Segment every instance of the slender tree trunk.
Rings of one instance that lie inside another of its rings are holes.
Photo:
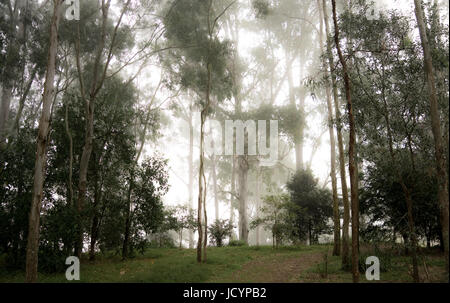
[[[99,171],[98,166],[96,170],[95,183],[94,201],[93,208],[94,213],[93,215],[91,227],[91,235],[89,251],[89,260],[94,262],[95,258],[95,246],[97,242],[98,237],[99,225],[99,211],[98,209],[101,203],[102,197],[102,182],[99,182],[99,178],[98,173],[99,175]]]
[[[239,168],[238,172],[239,178],[239,234],[239,240],[243,241],[248,244],[248,233],[247,210],[248,186],[248,174],[249,166],[247,157],[244,155],[240,155],[238,158],[238,164]]]
[[[256,210],[256,218],[259,218],[260,214],[260,185],[261,179],[260,177],[261,173],[261,169],[258,169],[257,171],[256,190],[256,204],[255,202]],[[259,246],[260,244],[260,225],[257,225],[256,228],[256,245]]]
[[[122,259],[125,260],[129,255],[129,247],[131,220],[131,196],[133,188],[134,180],[134,168],[130,171],[129,185],[127,199],[127,206],[125,210],[125,224],[124,239],[122,247]]]
[[[94,121],[94,103],[91,99],[86,109],[86,126],[85,143],[83,148],[82,155],[80,162],[79,182],[78,187],[77,211],[78,219],[78,225],[77,227],[78,237],[77,241],[75,245],[75,253],[79,259],[82,253],[84,239],[83,224],[82,220],[83,216],[83,212],[87,189],[87,175],[89,162],[92,151],[93,145],[93,134],[94,130],[93,125]]]
[[[299,138],[295,148],[296,150],[296,167],[297,171],[300,169],[304,169],[305,164],[304,155],[304,149],[305,127],[306,123],[305,112],[305,92],[301,89],[299,92],[299,107],[298,114],[300,117],[299,126],[298,124]],[[303,70],[302,58],[302,54],[298,57],[299,63],[299,72],[300,76]],[[299,88],[302,88],[303,83],[302,82],[302,78],[303,77],[299,76]],[[292,65],[292,60],[291,63]]]
[[[311,246],[313,241],[312,236],[311,222],[309,219],[308,224],[308,237],[309,245]]]
[[[127,199],[127,203],[125,211],[125,222],[124,239],[122,247],[122,259],[125,260],[129,255],[129,245],[132,218],[132,195],[135,179],[135,170],[137,166],[145,144],[147,132],[148,125],[150,120],[151,108],[149,108],[148,111],[147,116],[144,123],[144,128],[140,140],[140,146],[132,164],[130,171],[129,185]],[[153,102],[154,98],[159,87],[156,89],[151,102]]]
[[[88,168],[93,146],[94,124],[94,107],[96,95],[101,87],[98,81],[100,65],[106,37],[106,26],[108,17],[109,5],[110,1],[106,4],[102,2],[102,28],[101,39],[97,49],[93,72],[93,77],[91,85],[89,97],[88,98],[84,97],[84,88],[81,81],[80,82],[83,98],[85,102],[85,116],[86,120],[85,129],[85,138],[80,165],[78,191],[77,207],[78,217],[78,224],[77,228],[78,238],[75,245],[75,253],[80,259],[82,252],[84,239],[83,234],[83,221],[82,223],[84,205],[86,197],[87,187],[87,176]],[[84,76],[80,72],[79,62],[79,54],[77,54],[77,65],[80,80]]]
[[[202,262],[203,235],[202,218],[202,212],[204,192],[203,184],[204,184],[203,159],[204,153],[203,155],[204,132],[204,126],[205,118],[206,114],[202,111],[201,116],[201,120],[200,143],[200,155],[199,178],[198,177],[199,186],[198,202],[197,223],[198,236],[197,247],[197,262]]]
[[[389,111],[386,99],[384,93],[384,88],[383,86],[382,93],[384,109],[384,116],[386,124],[388,137],[389,152],[392,160],[392,163],[397,174],[397,178],[402,188],[405,198],[407,209],[409,231],[410,233],[412,257],[413,271],[413,278],[416,283],[420,282],[418,267],[417,254],[417,239],[415,231],[415,227],[413,215],[413,203],[410,192],[405,183],[404,182],[401,170],[397,165],[398,162],[393,148],[393,138],[391,130],[389,115]],[[384,73],[384,67],[383,69],[383,75]]]
[[[180,234],[180,240],[179,247],[181,250],[182,246],[182,239],[183,229],[181,229]]]
[[[333,126],[333,110],[331,102],[331,95],[328,69],[325,57],[323,59],[323,67],[326,74],[327,81],[326,86],[326,93],[328,113],[328,127],[330,139],[330,147],[331,151],[330,153],[331,169],[330,173],[332,186],[333,206],[334,236],[333,256],[340,256],[340,226],[339,205],[337,193],[336,167],[336,155],[335,140]],[[320,32],[319,37],[320,47],[322,50],[323,44],[323,25],[322,20],[323,20],[320,0],[317,0],[320,18]]]
[[[46,76],[44,85],[43,102],[43,107],[39,123],[39,127],[37,141],[37,147],[34,174],[33,192],[29,217],[29,227],[27,244],[26,265],[26,282],[36,282],[37,278],[39,239],[39,230],[40,212],[43,193],[43,185],[45,176],[46,162],[46,151],[50,126],[50,118],[52,99],[54,92],[55,65],[57,53],[58,39],[58,31],[60,15],[60,9],[62,1],[58,0],[54,0],[54,8],[50,31],[50,42],[48,55]]]
[[[342,133],[342,126],[341,115],[339,107],[339,103],[338,92],[334,67],[334,61],[331,47],[331,43],[328,39],[330,33],[328,19],[328,14],[326,8],[326,0],[323,0],[323,13],[325,26],[325,30],[327,38],[327,56],[330,69],[333,92],[334,105],[336,124],[339,155],[339,162],[341,185],[343,209],[342,242],[342,265],[344,269],[350,269],[349,248],[349,233],[350,211],[345,165],[345,160],[344,156],[345,154]]]
[[[97,242],[98,238],[101,221],[103,216],[106,205],[103,205],[101,213],[99,209],[102,204],[103,198],[103,176],[101,168],[102,164],[102,156],[99,156],[98,161],[95,152],[93,155],[95,165],[94,169],[95,173],[94,182],[94,202],[92,207],[93,211],[91,226],[91,236],[89,250],[89,260],[94,262],[95,258],[95,246]],[[98,148],[99,151],[105,151],[106,142],[105,140],[102,147]]]
[[[65,131],[67,136],[69,140],[69,165],[68,169],[67,190],[67,207],[72,209],[73,205],[73,199],[74,195],[73,190],[73,179],[72,181],[73,173],[73,139],[69,124],[69,117],[68,113],[69,107],[68,101],[65,105],[65,116],[64,120],[65,124]],[[68,254],[73,248],[73,244],[71,241],[68,243],[64,243],[64,249]]]
[[[209,109],[210,103],[211,81],[211,63],[207,63],[207,75],[206,100],[206,104],[201,112],[200,146],[200,155],[199,178],[198,212],[198,218],[197,222],[198,226],[198,230],[197,257],[197,262],[206,262],[206,255],[207,233],[207,222],[206,199],[206,180],[204,172],[204,129],[207,113]],[[204,224],[204,228],[202,225],[202,209],[203,207]],[[209,23],[209,14],[208,16],[208,25]]]
[[[109,48],[104,68],[102,66],[101,61],[103,55],[107,33],[108,16],[111,0],[106,0],[101,3],[102,21],[100,42],[97,47],[94,64],[92,79],[88,98],[85,94],[83,76],[81,69],[80,56],[80,43],[79,22],[77,26],[78,35],[75,47],[76,49],[76,63],[80,85],[80,89],[82,98],[85,103],[85,116],[86,120],[85,133],[85,138],[80,165],[78,190],[77,209],[77,230],[78,238],[75,244],[75,254],[80,258],[82,253],[84,240],[83,225],[83,213],[87,190],[87,175],[90,157],[92,152],[94,131],[94,106],[97,95],[103,86],[104,81],[106,77],[106,72],[112,57],[112,52],[114,47],[117,31],[121,23],[122,18],[129,5],[131,0],[128,0],[124,5],[119,18],[114,29]]]
[[[73,183],[72,179],[73,173],[73,140],[69,125],[68,116],[68,109],[69,107],[68,102],[65,107],[65,128],[66,134],[69,140],[69,158],[68,179],[68,190],[69,188],[68,203],[69,207],[72,207],[73,203]]]
[[[446,268],[446,277],[449,278],[449,209],[448,186],[447,166],[445,162],[444,150],[442,140],[441,129],[436,90],[434,73],[430,47],[427,35],[423,9],[422,8],[422,0],[414,0],[416,17],[419,29],[424,55],[424,61],[427,84],[429,96],[431,121],[435,148],[435,154],[437,170],[438,186],[438,193],[440,209],[442,230]]]
[[[351,95],[350,81],[347,69],[347,65],[342,53],[340,45],[339,32],[336,10],[336,1],[332,0],[333,15],[333,19],[335,30],[334,38],[340,62],[343,68],[343,74],[347,104],[348,115],[350,130],[349,155],[349,167],[351,191],[352,219],[352,270],[353,282],[359,282],[359,251],[358,247],[359,241],[359,211],[358,188],[358,178],[356,164],[356,156],[355,151],[356,137],[355,124],[353,112],[353,107]]]
[[[211,157],[211,162],[212,168],[211,166],[212,171],[213,187],[214,200],[215,212],[215,219],[216,221],[219,220],[219,203],[218,196],[217,183],[216,166],[216,162],[214,152]]]
[[[231,193],[232,193],[230,197],[230,225],[234,225],[235,220],[234,209],[235,198],[236,190],[236,159],[234,155],[234,150],[233,148],[232,165],[231,184]],[[235,235],[234,231],[232,231],[230,239],[233,240],[235,239]]]
[[[193,167],[194,139],[192,115],[192,109],[190,106],[189,117],[189,156],[188,161],[189,169],[189,186],[188,190],[189,200],[189,211],[192,211],[193,207],[193,177],[194,179]],[[194,246],[193,232],[190,228],[189,233],[189,247],[191,250]]]

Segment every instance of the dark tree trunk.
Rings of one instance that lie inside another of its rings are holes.
[[[352,219],[352,270],[353,282],[359,282],[359,209],[358,186],[358,179],[356,163],[356,155],[355,151],[356,139],[355,123],[351,93],[350,81],[346,61],[342,53],[340,45],[339,32],[336,10],[336,1],[332,0],[333,15],[333,19],[335,30],[334,38],[340,62],[343,68],[343,74],[348,115],[350,132],[349,149],[349,167],[351,191]]]
[[[122,259],[125,260],[129,255],[129,247],[131,220],[131,196],[133,188],[134,178],[134,169],[131,170],[129,181],[129,185],[127,201],[127,205],[125,211],[125,222],[124,239],[122,247]]]

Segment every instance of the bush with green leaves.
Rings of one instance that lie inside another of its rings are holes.
[[[311,243],[317,244],[320,235],[329,233],[333,230],[329,224],[329,220],[332,216],[333,212],[332,203],[332,195],[329,189],[319,187],[318,183],[318,179],[315,178],[310,169],[304,169],[296,172],[287,185],[290,195],[290,200],[297,207],[291,211],[295,211],[295,231],[296,235],[300,241],[304,240],[308,238]]]
[[[227,237],[231,237],[234,226],[228,221],[230,220],[217,220],[212,224],[208,227],[209,232],[210,241],[218,247],[222,247],[223,246],[223,242]]]
[[[376,246],[371,249],[364,251],[360,252],[359,259],[359,270],[361,273],[365,273],[366,269],[371,265],[366,265],[366,259],[371,256],[375,256],[379,259],[380,271],[381,272],[388,272],[393,269],[392,254],[388,251],[386,251],[381,249]]]
[[[241,240],[230,240],[228,244],[228,246],[235,247],[248,246],[248,245],[245,241]]]

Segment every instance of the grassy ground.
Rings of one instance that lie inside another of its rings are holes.
[[[342,269],[341,257],[337,256],[332,256],[329,251],[326,257],[323,251],[321,260],[318,264],[301,273],[299,279],[304,282],[323,282],[327,283],[352,282],[352,274]],[[411,257],[400,254],[398,255],[389,255],[383,254],[380,258],[380,266],[381,268],[379,281],[366,281],[365,272],[360,272],[360,282],[381,283],[398,283],[413,282],[412,273],[412,264]],[[419,254],[418,258],[419,268],[419,273],[421,282],[434,283],[447,282],[444,277],[445,271],[445,262],[443,254],[436,250],[422,250]],[[363,259],[369,255],[378,255],[375,253],[371,253],[363,252]],[[383,267],[383,262],[389,264]]]
[[[282,247],[275,249],[269,246],[251,247],[238,247],[208,248],[208,261],[204,264],[197,264],[196,259],[196,251],[192,249],[148,249],[144,255],[138,255],[131,260],[121,261],[119,256],[103,257],[99,256],[95,262],[82,261],[80,273],[82,282],[228,282],[351,282],[351,274],[340,269],[340,257],[328,257],[327,267],[328,271],[325,278],[324,273],[324,254],[331,252],[331,246],[317,245],[316,246]],[[410,258],[402,256],[394,257],[389,271],[381,273],[381,282],[410,282],[411,278],[408,272]],[[426,257],[428,276],[426,282],[438,282],[443,272],[444,262],[442,255],[434,254]],[[24,272],[7,272],[0,263],[0,282],[24,282]],[[56,274],[49,274],[39,273],[39,282],[67,282],[64,273]],[[360,281],[365,282],[365,277],[362,273]],[[425,276],[423,268],[420,272]]]

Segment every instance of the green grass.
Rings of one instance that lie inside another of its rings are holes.
[[[341,270],[341,258],[329,255],[328,260],[328,277],[323,277],[324,260],[323,256],[327,251],[331,253],[331,246],[323,245],[293,246],[274,249],[270,246],[211,247],[207,248],[207,263],[196,263],[196,250],[192,249],[164,248],[155,248],[149,249],[143,254],[123,262],[119,256],[98,256],[94,263],[82,259],[80,275],[82,279],[78,282],[183,282],[193,283],[212,282],[252,282],[263,274],[269,280],[276,275],[273,270],[278,271],[295,259],[306,266],[298,273],[294,271],[294,282],[352,282],[351,272]],[[410,257],[404,256],[392,256],[392,264],[387,272],[381,272],[381,282],[412,282],[411,276],[408,272],[411,261]],[[421,277],[426,277],[423,265],[423,257],[427,266],[428,276],[425,282],[442,282],[444,263],[444,257],[440,254],[423,254],[419,260]],[[5,268],[5,261],[4,256],[0,256],[0,282],[24,282],[24,272],[8,272]],[[39,273],[39,282],[74,283],[66,280],[64,272],[51,274]],[[361,282],[366,282],[365,274],[361,273],[360,278]],[[261,264],[267,265],[262,269]]]
[[[301,254],[307,252],[324,250],[321,246],[283,247],[275,249],[269,246],[242,246],[240,247],[208,247],[207,252],[207,262],[200,264],[196,262],[196,249],[181,249],[175,248],[171,249],[161,248],[148,249],[143,255],[138,254],[135,258],[126,261],[122,261],[119,256],[103,257],[99,256],[95,262],[90,262],[86,260],[82,260],[80,268],[80,282],[187,282],[191,283],[202,282],[232,282],[231,277],[233,272],[240,269],[242,265],[257,258],[265,258],[269,260],[280,259]],[[0,282],[24,282],[24,272],[6,272],[0,264]],[[53,274],[39,273],[39,282],[67,282],[64,273],[57,273]]]
[[[352,276],[350,271],[346,271],[342,269],[340,256],[328,256],[327,277],[323,277],[324,271],[324,262],[322,262],[316,266],[311,267],[300,276],[301,279],[307,282],[352,282]],[[360,282],[371,283],[395,283],[414,282],[411,274],[412,262],[410,256],[391,256],[391,265],[387,271],[380,271],[380,281],[367,281],[364,272],[360,273]],[[445,266],[445,260],[443,255],[438,256],[434,255],[428,256],[430,255],[420,255],[418,260],[419,266],[419,272],[422,282],[446,282],[443,275]],[[423,265],[423,259],[425,258],[428,274],[428,276]]]

